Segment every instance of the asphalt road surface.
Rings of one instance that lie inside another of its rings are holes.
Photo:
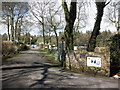
[[[50,64],[45,62],[45,56],[42,54],[36,49],[31,49],[33,50],[29,50],[27,53],[21,54],[16,57],[10,58],[8,63],[4,64],[2,67],[2,88],[119,88],[119,81],[117,80],[112,79],[108,78],[102,78],[94,77],[86,75],[79,74],[62,70],[59,68],[58,67],[60,66]]]

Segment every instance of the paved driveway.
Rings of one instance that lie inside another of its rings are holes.
[[[118,88],[118,80],[114,80],[107,78],[98,78],[85,75],[78,74],[70,72],[64,71],[57,67],[60,67],[56,65],[52,65],[48,63],[46,63],[45,56],[43,56],[37,49],[33,49],[29,51],[27,52],[29,53],[22,54],[16,57],[12,58],[10,58],[8,63],[4,64],[2,67],[2,84],[3,88]]]

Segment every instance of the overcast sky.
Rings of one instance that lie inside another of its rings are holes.
[[[96,14],[96,10],[95,5],[94,3],[90,3],[92,4],[87,7],[89,8],[85,8],[88,10],[86,10],[88,14],[87,18],[88,16],[88,20],[85,28],[81,29],[80,31],[84,32],[92,30],[94,26]],[[105,6],[104,12],[103,19],[102,17],[101,27],[100,31],[109,30],[113,32],[116,32],[116,27],[115,29],[114,25],[111,24],[111,25],[107,22],[105,20],[106,17],[105,12],[107,11],[107,7],[109,7],[109,4],[106,8]],[[6,25],[2,24],[0,24],[0,33],[2,34],[7,33],[7,29]],[[33,35],[39,35],[40,33],[39,29],[37,28],[35,27],[37,26],[33,26],[31,33]],[[61,4],[61,0],[60,0],[59,4]],[[90,1],[92,2],[92,0],[87,0]],[[6,0],[9,1],[11,0]],[[12,0],[15,1],[17,0]],[[62,31],[64,30],[59,30]],[[68,1],[70,0],[66,0]]]

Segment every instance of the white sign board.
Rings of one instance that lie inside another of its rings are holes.
[[[87,66],[88,66],[101,67],[101,58],[99,57],[87,57]]]

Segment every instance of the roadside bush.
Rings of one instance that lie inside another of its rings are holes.
[[[17,50],[18,49],[14,46],[16,45],[13,45],[13,43],[9,41],[3,41],[2,44],[2,54],[3,56],[7,56],[11,54],[14,54]]]
[[[21,43],[18,47],[18,51],[23,51],[31,49],[29,48],[31,47],[26,46],[28,45],[22,45]]]
[[[20,40],[16,43],[19,44],[23,44],[25,42],[21,40]]]
[[[110,76],[112,76],[119,72],[120,72],[119,69],[120,71],[120,34],[115,34],[117,35],[114,35],[111,39],[112,42],[110,46]]]

